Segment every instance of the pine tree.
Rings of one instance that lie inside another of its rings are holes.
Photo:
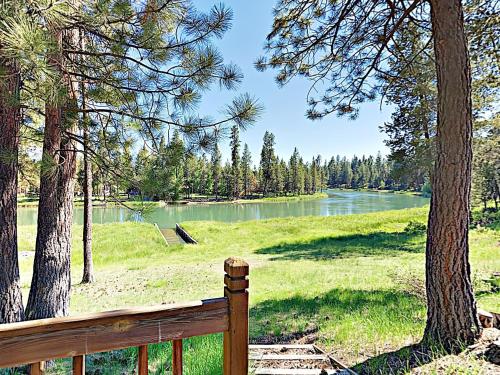
[[[232,198],[236,199],[240,196],[241,184],[240,158],[240,151],[239,153],[240,145],[239,132],[239,128],[236,124],[232,126],[231,133],[230,143],[231,153],[231,167],[232,173],[231,177],[233,185],[232,194]]]
[[[289,162],[289,166],[291,178],[291,192],[296,195],[299,195],[301,192],[300,185],[301,187],[300,179],[301,181],[300,173],[300,169],[299,162],[300,156],[297,148],[295,147],[292,155]]]
[[[264,197],[265,195],[266,197],[273,183],[273,172],[274,150],[275,140],[274,135],[270,132],[266,130],[263,140],[263,145],[261,153],[261,159],[260,163],[261,173],[261,186]]]
[[[19,141],[21,120],[20,101],[20,73],[18,64],[15,60],[7,57],[3,47],[3,42],[0,33],[0,165],[0,280],[0,293],[2,300],[0,307],[0,324],[16,322],[24,319],[24,314],[21,291],[18,261],[17,232],[17,222],[18,156]],[[2,16],[9,16],[10,12],[14,13],[15,9],[8,8],[14,7],[13,3],[2,4]]]
[[[266,46],[270,57],[259,59],[256,64],[259,69],[270,67],[278,69],[277,82],[284,84],[297,74],[312,80],[311,92],[320,91],[319,97],[308,96],[309,109],[306,116],[314,120],[334,113],[347,116],[353,119],[357,117],[360,104],[384,93],[380,78],[394,75],[387,61],[391,56],[392,48],[397,46],[395,33],[408,31],[408,24],[416,25],[429,32],[429,43],[433,43],[437,88],[437,113],[435,166],[432,175],[432,193],[426,250],[426,284],[428,313],[424,342],[438,341],[451,352],[461,345],[474,342],[481,332],[472,287],[468,254],[468,222],[470,214],[469,193],[471,184],[472,142],[471,72],[465,33],[462,1],[456,0],[432,0],[425,2],[417,0],[404,4],[400,2],[384,2],[373,4],[369,1],[322,2],[293,0],[282,1],[275,6],[273,27]],[[330,80],[317,80],[326,76]],[[444,207],[455,207],[451,211]],[[407,63],[412,64],[413,56]]]
[[[251,186],[251,177],[252,171],[251,167],[252,161],[252,156],[249,149],[248,144],[245,143],[242,158],[242,168],[243,180],[244,196],[248,196]]]
[[[217,201],[219,198],[220,191],[221,169],[221,161],[222,157],[218,145],[216,144],[213,151],[211,161],[212,173],[213,185],[212,190],[212,194],[215,195]]]

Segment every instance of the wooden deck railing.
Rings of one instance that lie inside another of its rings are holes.
[[[131,347],[139,347],[138,364],[138,375],[148,374],[148,354],[147,345],[169,341],[173,341],[172,368],[173,375],[182,375],[182,339],[216,333],[224,332],[224,353],[223,366],[225,375],[248,375],[248,277],[249,265],[240,259],[230,258],[224,262],[224,297],[199,301],[191,303],[121,310],[70,317],[55,318],[0,325],[0,367],[12,367],[29,364],[31,374],[44,374],[44,361],[69,357],[73,357],[73,374],[85,374],[85,355]]]

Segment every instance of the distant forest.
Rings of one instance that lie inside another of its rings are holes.
[[[203,152],[190,148],[177,131],[169,139],[163,138],[155,150],[145,143],[136,155],[131,152],[132,144],[117,143],[114,147],[109,141],[101,150],[107,160],[106,169],[97,163],[93,163],[93,194],[107,200],[126,195],[140,199],[174,201],[182,199],[238,199],[292,195],[314,194],[327,188],[368,189],[421,192],[425,196],[431,196],[431,186],[429,181],[430,169],[416,165],[410,168],[408,162],[401,163],[393,154],[386,156],[380,154],[348,157],[338,155],[325,158],[320,154],[306,161],[296,147],[288,161],[275,153],[276,140],[273,133],[266,131],[259,156],[252,155],[247,144],[241,144],[239,130],[236,126],[231,129],[230,142],[230,158],[224,161],[217,143]],[[37,193],[39,163],[29,158],[25,151],[20,156],[21,167],[20,182],[21,192]],[[473,193],[476,202],[482,204],[498,197],[497,185],[487,182],[495,180],[478,168],[475,178]],[[79,162],[77,177],[76,194],[81,195],[84,178],[83,163]]]
[[[170,140],[163,139],[154,153],[145,144],[134,158],[127,148],[113,153],[115,167],[104,171],[94,170],[94,191],[100,195],[115,195],[126,192],[130,195],[141,196],[145,199],[172,201],[187,198],[239,199],[260,196],[275,196],[313,194],[328,188],[408,190],[429,192],[425,176],[417,172],[411,175],[400,173],[396,162],[389,160],[380,153],[376,155],[347,157],[338,155],[327,159],[319,154],[310,160],[304,159],[296,147],[288,161],[278,155],[275,150],[276,138],[270,131],[265,133],[259,157],[252,155],[247,144],[241,145],[238,128],[233,126],[230,139],[231,157],[224,162],[219,148],[216,144],[210,152],[200,153],[193,152],[186,147],[179,133],[174,133]],[[83,183],[83,169],[78,175],[79,185]],[[117,171],[110,174],[111,169]]]

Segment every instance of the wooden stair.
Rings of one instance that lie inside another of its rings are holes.
[[[170,228],[166,228],[164,229],[160,229],[160,231],[168,245],[175,245],[184,244],[185,242],[176,232],[174,229]]]
[[[249,345],[249,357],[252,369],[251,373],[255,375],[356,375],[356,374],[314,345]]]

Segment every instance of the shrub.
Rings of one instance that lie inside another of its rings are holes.
[[[422,234],[426,232],[426,225],[423,223],[416,221],[410,221],[404,229],[405,234],[411,234],[413,235],[418,234]]]
[[[482,227],[487,227],[496,228],[500,227],[500,210],[490,207],[489,208],[473,210],[471,216],[471,225],[477,227],[477,226]]]
[[[422,186],[421,191],[422,195],[425,197],[431,197],[432,191],[431,183],[427,182]]]

